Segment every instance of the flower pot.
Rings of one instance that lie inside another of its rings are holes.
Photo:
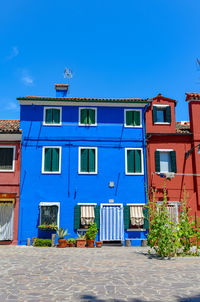
[[[73,242],[71,242],[69,243],[68,244],[69,247],[73,247]]]
[[[96,247],[100,248],[101,246],[102,248],[102,242],[100,241],[96,241]]]
[[[94,247],[94,241],[96,240],[91,239],[87,239],[87,247],[91,248]]]
[[[86,239],[76,239],[76,246],[77,248],[81,248],[85,247],[86,243]]]
[[[58,247],[61,248],[65,248],[67,245],[67,240],[65,239],[58,239]]]

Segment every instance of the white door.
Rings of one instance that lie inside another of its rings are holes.
[[[124,240],[124,233],[123,212],[123,207],[120,205],[112,205],[114,206],[108,205],[102,205],[101,210],[100,231],[100,240],[103,241],[113,241],[120,240],[120,241]]]
[[[12,240],[13,238],[13,203],[3,202],[1,202],[0,205],[0,241],[7,240]]]

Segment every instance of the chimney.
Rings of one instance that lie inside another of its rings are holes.
[[[56,96],[57,97],[67,97],[67,94],[69,85],[67,84],[55,84]]]

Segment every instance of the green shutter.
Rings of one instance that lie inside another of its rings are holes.
[[[81,149],[81,172],[88,172],[88,149]]]
[[[134,170],[134,151],[132,150],[127,150],[127,171],[128,173],[132,173],[136,172]]]
[[[88,112],[88,124],[95,124],[95,110],[93,109],[89,109]]]
[[[80,220],[81,212],[80,207],[79,205],[75,205],[74,210],[74,229],[79,229],[80,227]]]
[[[166,107],[166,122],[171,123],[171,106],[167,106],[169,107]]]
[[[47,172],[51,172],[52,170],[52,148],[45,148],[44,163],[44,171]]]
[[[95,214],[95,221],[94,222],[96,223],[97,227],[97,229],[100,229],[100,205],[96,205],[94,208]]]
[[[156,123],[157,121],[157,107],[155,106],[153,106],[153,112],[152,110],[153,118],[153,123]]]
[[[130,226],[130,206],[125,205],[124,208],[124,229],[128,229]]]
[[[171,158],[171,171],[175,173],[177,172],[176,159],[176,151],[172,151],[170,152]]]
[[[134,126],[140,126],[140,111],[134,111]]]
[[[137,173],[141,173],[141,150],[134,150],[134,157],[135,167],[135,171],[133,172]]]
[[[86,109],[80,109],[81,111],[81,124],[87,124],[88,122],[88,117],[87,119],[88,114],[88,110]]]
[[[58,172],[59,170],[59,149],[57,148],[52,148],[52,172]]]
[[[53,109],[53,123],[55,124],[59,124],[60,122],[60,109]]]
[[[128,111],[130,110],[126,111],[126,125],[129,126],[133,126],[133,111]]]
[[[45,113],[46,111],[45,122],[47,124],[51,124],[53,121],[53,109],[46,109]]]
[[[88,152],[89,156],[89,162],[88,160],[89,164],[89,170],[88,168],[89,172],[95,172],[95,149],[88,149],[89,153]]]
[[[159,151],[155,151],[155,172],[160,172],[160,152]]]
[[[146,208],[143,208],[144,222],[143,228],[145,229],[149,229],[149,214],[148,207],[144,207]]]

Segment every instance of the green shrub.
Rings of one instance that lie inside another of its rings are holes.
[[[67,239],[67,243],[71,243],[75,244],[76,243],[76,239],[72,238],[68,238],[70,239]]]
[[[37,238],[34,243],[33,245],[37,247],[51,247],[51,239],[45,239]]]
[[[50,230],[57,231],[58,230],[58,226],[54,224],[48,224],[50,225],[46,224],[42,224],[38,226],[39,230],[43,230],[46,231]]]
[[[89,227],[85,235],[87,239],[94,240],[95,240],[96,236],[98,232],[97,226],[96,223],[91,223],[89,226]]]

